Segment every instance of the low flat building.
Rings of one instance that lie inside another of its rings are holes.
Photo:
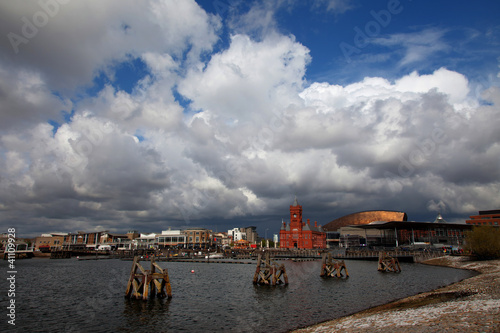
[[[160,249],[167,248],[185,248],[187,243],[186,239],[186,235],[183,231],[179,230],[175,230],[167,229],[169,230],[162,231],[160,235],[157,235],[156,243]]]
[[[431,246],[463,246],[465,238],[465,232],[471,230],[472,225],[460,223],[449,223],[444,221],[439,215],[435,222],[396,221],[377,221],[367,224],[351,226],[360,230],[358,234],[361,238],[365,232],[365,241],[367,246],[377,246],[390,247],[407,246],[411,247],[417,244],[425,244]],[[370,231],[372,232],[372,238],[367,237]]]
[[[479,226],[493,226],[498,227],[500,224],[500,210],[487,210],[485,211],[479,211],[479,215],[472,215],[469,220],[466,220],[466,224],[474,225]]]
[[[122,250],[127,250],[132,249],[132,244],[133,246],[132,240],[135,236],[135,234],[130,232],[126,234],[122,234],[105,232],[101,233],[100,242],[97,246],[93,245],[87,245],[87,247],[93,247],[97,249],[110,248],[108,249],[115,250],[119,249]]]
[[[360,225],[366,225],[372,223],[376,223],[394,221],[407,221],[407,216],[406,212],[385,210],[370,210],[368,211],[363,211],[350,214],[344,216],[333,220],[323,226],[323,229],[326,233],[327,248],[334,248],[354,246],[365,246],[368,244],[381,243],[380,231],[376,230],[372,230],[368,231],[360,229],[351,229]]]
[[[103,233],[107,233],[107,231],[91,232],[78,231],[75,233],[70,233],[64,236],[64,242],[63,246],[65,249],[76,250],[85,250],[95,248],[99,245],[100,239]]]
[[[156,247],[156,241],[157,235],[154,233],[151,233],[147,234],[142,234],[137,238],[133,240],[136,249],[152,249]]]

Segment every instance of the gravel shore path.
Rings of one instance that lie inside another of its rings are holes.
[[[294,331],[303,333],[346,332],[413,332],[417,333],[436,332],[444,332],[448,333],[457,332],[500,332],[500,260],[482,261],[472,261],[466,257],[455,257],[447,256],[426,261],[425,264],[438,265],[473,270],[481,273],[476,276],[430,292],[423,293],[384,305],[372,308],[355,314]]]

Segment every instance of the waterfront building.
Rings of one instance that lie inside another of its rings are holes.
[[[97,249],[109,248],[115,250],[128,250],[132,249],[136,245],[133,241],[134,239],[139,237],[141,235],[136,231],[130,231],[126,234],[110,233],[106,231],[101,234],[100,241],[95,247]],[[100,248],[98,247],[103,246]]]
[[[65,233],[50,233],[48,234],[43,234],[40,236],[36,237],[34,242],[34,246],[36,250],[40,250],[42,252],[49,252],[53,250],[62,250],[64,242],[64,238],[69,234]]]
[[[126,235],[127,235],[127,237],[131,240],[132,240],[139,237],[140,235],[140,233],[136,230],[129,230]]]
[[[255,226],[244,227],[243,229],[246,235],[246,239],[249,243],[250,244],[256,244],[258,240],[258,234]]]
[[[160,249],[167,248],[186,248],[186,234],[180,230],[172,230],[169,228],[168,230],[162,231],[160,235],[157,235],[156,239],[156,243]]]
[[[103,231],[87,233],[83,231],[78,231],[75,233],[68,233],[64,238],[64,242],[63,246],[65,249],[76,250],[83,250],[92,249],[96,248],[99,244],[100,239],[103,233],[105,233],[108,231]]]
[[[374,222],[382,221],[386,222],[391,221],[407,221],[407,215],[405,212],[382,210],[369,210],[350,214],[333,220],[323,226],[323,230],[327,233],[327,247],[329,248],[346,247],[346,245],[358,243],[362,245],[364,235],[365,239],[370,238],[371,242],[369,243],[376,243],[377,237],[380,241],[380,233],[376,230],[369,230],[363,235],[358,235],[359,229],[345,229],[351,226],[364,225]]]
[[[155,233],[150,233],[148,234],[142,234],[137,238],[133,241],[135,246],[134,247],[138,249],[150,249],[155,248],[157,244],[155,243],[157,236]]]
[[[298,202],[296,196],[294,202],[290,207],[290,221],[287,225],[283,220],[280,232],[280,248],[312,249],[317,248],[319,249],[326,248],[326,234],[320,225],[319,227],[316,221],[312,226],[309,218],[306,223],[302,221],[302,207]]]
[[[14,243],[16,246],[16,250],[25,250],[32,247],[34,241],[33,239],[25,238],[14,237],[15,242]],[[8,242],[9,244],[9,239],[12,239],[11,238],[8,233],[4,233],[0,234],[0,251],[2,251],[3,252],[7,247]],[[26,247],[27,248],[23,248],[23,247],[25,243]]]
[[[447,223],[439,213],[433,222],[419,222],[406,220],[406,213],[401,214],[403,220],[387,221],[375,221],[340,227],[337,231],[339,238],[338,247],[342,248],[377,247],[397,247],[399,246],[411,248],[460,246],[464,244],[465,232],[471,229],[471,225],[460,223]]]
[[[500,210],[487,210],[485,211],[479,211],[479,215],[472,215],[469,220],[466,220],[466,224],[474,225],[479,226],[493,226],[498,227],[500,224]]]
[[[203,228],[189,228],[184,231],[186,235],[186,244],[187,248],[194,249],[206,249],[210,247],[212,242],[211,239],[211,231]]]
[[[229,237],[227,232],[216,232],[218,233],[213,233],[213,245],[214,243],[217,247],[221,247],[223,248],[229,246],[231,242],[231,238]]]
[[[228,236],[232,239],[232,243],[235,243],[240,240],[246,240],[246,233],[238,228],[235,228],[228,230]]]
[[[238,241],[242,240],[246,240],[249,244],[253,244],[253,245],[257,244],[258,239],[258,235],[255,226],[248,226],[250,227],[239,228],[235,228],[228,230],[227,234],[231,241],[229,242],[234,244],[235,245]]]

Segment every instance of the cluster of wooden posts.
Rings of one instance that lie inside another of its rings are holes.
[[[285,268],[284,264],[279,265],[275,262],[271,260],[269,252],[265,254],[264,260],[261,254],[258,254],[257,268],[254,275],[253,282],[254,284],[265,285],[269,285],[273,286],[281,284],[288,285],[288,279]]]
[[[153,298],[155,295],[159,298],[172,297],[169,277],[167,269],[162,269],[155,261],[155,256],[151,257],[151,270],[146,270],[139,264],[139,256],[135,256],[126,290],[126,297],[147,300],[150,293]]]
[[[322,258],[322,263],[320,275],[322,277],[335,277],[339,278],[344,277],[343,273],[345,273],[345,278],[349,277],[349,275],[344,260],[337,260],[333,259],[331,253],[323,253]]]
[[[135,256],[133,262],[129,280],[127,285],[125,297],[147,300],[150,295],[154,298],[155,294],[158,298],[172,297],[170,281],[167,269],[162,269],[155,261],[155,257],[151,256],[151,270],[145,270],[139,263],[139,256]],[[283,285],[288,285],[288,279],[284,264],[279,264],[271,260],[269,252],[264,255],[259,254],[256,269],[253,280],[254,285],[266,285],[270,286]],[[332,257],[331,253],[324,253],[322,256],[322,262],[320,276],[325,277],[348,278],[349,276],[344,260],[337,260]],[[387,272],[402,272],[398,259],[387,255],[381,252],[379,256],[378,271]]]
[[[401,272],[401,268],[398,259],[395,257],[390,256],[380,251],[379,256],[378,267],[378,271],[385,272],[393,272],[397,273]]]

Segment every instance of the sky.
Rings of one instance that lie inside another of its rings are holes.
[[[409,220],[432,222],[439,212],[449,222],[462,223],[480,210],[500,209],[500,1],[325,0],[311,1],[276,0],[258,1],[201,0],[87,1],[72,0],[0,1],[0,6],[0,232],[14,227],[19,235],[30,238],[48,232],[107,231],[122,233],[132,229],[145,233],[199,227],[221,232],[236,227],[256,226],[259,235],[278,233],[282,220],[289,220],[289,208],[296,195],[303,208],[303,217],[322,225],[348,214],[368,210],[406,211]]]

